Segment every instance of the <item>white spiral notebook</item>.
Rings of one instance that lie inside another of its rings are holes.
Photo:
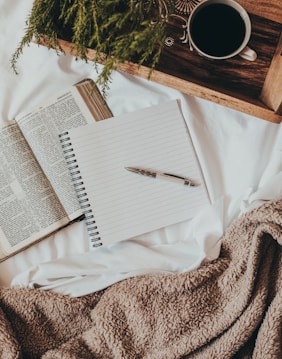
[[[189,219],[195,216],[204,206],[210,202],[202,172],[184,119],[182,115],[177,101],[173,100],[162,104],[73,129],[61,135],[61,141],[64,146],[65,155],[80,205],[83,210],[91,244],[94,247],[129,239],[151,231]],[[131,166],[152,169],[164,172],[168,172],[188,177],[199,185],[195,187],[189,187],[178,184],[138,175],[124,169]]]

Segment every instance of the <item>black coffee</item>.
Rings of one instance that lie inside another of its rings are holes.
[[[245,36],[245,24],[239,13],[233,8],[224,4],[211,4],[200,9],[191,23],[191,27],[190,29],[192,38],[197,47],[203,52],[212,56],[221,57],[228,55],[232,53],[239,48],[243,41]]]

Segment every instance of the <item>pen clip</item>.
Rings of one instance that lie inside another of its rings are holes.
[[[184,178],[184,177],[169,173],[163,173],[164,175],[176,178],[184,180],[187,178]]]
[[[163,173],[164,176],[166,176],[177,179],[182,180],[184,185],[186,186],[190,186],[193,187],[197,186],[194,181],[191,180],[185,177],[169,173]]]

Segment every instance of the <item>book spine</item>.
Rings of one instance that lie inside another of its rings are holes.
[[[69,134],[67,131],[59,135],[60,141],[63,151],[66,162],[71,178],[80,206],[84,214],[88,233],[92,247],[98,247],[102,245],[102,243],[100,235],[89,200],[79,168]]]

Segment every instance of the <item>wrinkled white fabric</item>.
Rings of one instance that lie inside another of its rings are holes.
[[[74,296],[81,296],[104,288],[123,279],[146,273],[167,272],[171,273],[187,271],[197,268],[205,261],[214,259],[218,257],[220,248],[220,238],[223,232],[222,225],[223,210],[221,200],[217,205],[209,206],[191,221],[175,225],[141,236],[137,239],[128,240],[105,247],[100,247],[94,251],[61,258],[54,261],[40,264],[31,268],[14,278],[12,285],[23,287],[40,287],[44,289],[51,289]],[[200,226],[203,222],[207,223],[204,229]]]
[[[250,187],[250,188],[246,190],[241,206],[241,211],[245,212],[249,210],[262,204],[263,202],[277,198],[282,197],[282,125],[280,124],[277,128],[276,136],[273,139],[273,150],[270,156],[269,161],[266,166],[265,170],[258,184],[257,188]]]
[[[89,253],[87,232],[83,222],[73,224],[5,261],[0,264],[0,286],[16,285],[25,286],[39,286],[46,289],[51,289],[77,296],[99,289],[124,278],[143,273],[158,271],[179,272],[195,268],[204,262],[216,258],[220,249],[220,238],[227,225],[243,211],[251,208],[254,203],[278,195],[277,186],[272,183],[266,190],[269,182],[277,180],[281,166],[281,153],[277,152],[278,134],[281,130],[281,125],[277,125],[180,92],[133,76],[114,71],[107,97],[107,101],[115,116],[174,99],[180,99],[182,110],[190,131],[207,184],[213,205],[191,221],[184,222],[140,237]],[[93,65],[67,55],[59,56],[53,51],[33,44],[26,48],[18,62],[19,75],[15,75],[10,68],[11,56],[22,36],[26,20],[34,0],[16,1],[0,0],[0,92],[1,124],[11,120],[20,112],[37,105],[53,94],[85,78],[98,78]]]

